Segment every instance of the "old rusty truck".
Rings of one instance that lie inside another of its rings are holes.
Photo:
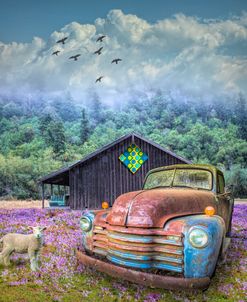
[[[218,261],[223,258],[230,242],[231,222],[234,201],[230,192],[226,191],[223,173],[215,167],[210,165],[183,164],[157,168],[150,171],[146,176],[142,190],[126,193],[117,198],[112,207],[108,208],[108,204],[104,201],[102,210],[87,210],[83,212],[80,222],[82,233],[83,250],[77,251],[78,259],[86,266],[92,267],[97,270],[122,279],[148,286],[170,289],[206,289],[209,285]]]

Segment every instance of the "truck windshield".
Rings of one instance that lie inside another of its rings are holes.
[[[172,170],[167,170],[155,172],[150,174],[147,178],[144,185],[144,189],[150,189],[160,187],[185,187],[202,189],[211,190],[212,188],[212,176],[211,172],[205,170],[191,169],[174,169]]]

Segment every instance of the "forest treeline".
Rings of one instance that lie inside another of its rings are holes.
[[[16,101],[4,100],[0,101],[0,198],[7,198],[15,197],[21,199],[38,198],[39,192],[37,182],[40,177],[63,166],[66,166],[92,152],[104,145],[129,132],[134,131],[152,140],[170,150],[196,163],[208,163],[218,166],[225,173],[228,185],[233,185],[234,195],[238,197],[247,197],[247,125],[246,121],[247,111],[246,101],[241,94],[234,100],[216,100],[212,102],[194,101],[179,97],[179,99],[156,92],[152,96],[136,95],[131,101],[111,107],[103,104],[95,94],[86,107],[82,107],[68,98],[64,100],[42,101]]]

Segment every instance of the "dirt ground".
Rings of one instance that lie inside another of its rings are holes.
[[[1,208],[8,209],[27,208],[41,208],[42,206],[42,201],[40,200],[8,200],[10,201],[4,200],[0,200],[0,210]],[[247,203],[247,199],[235,199],[235,204],[240,204]],[[49,207],[49,203],[48,200],[45,200],[45,207]]]
[[[2,208],[9,209],[26,208],[41,208],[42,206],[42,201],[40,200],[9,200],[11,201],[4,200],[0,200],[0,209]],[[46,199],[45,201],[45,207],[48,207],[49,205],[48,201]]]
[[[247,199],[235,199],[234,202],[236,204],[240,204],[247,203]]]

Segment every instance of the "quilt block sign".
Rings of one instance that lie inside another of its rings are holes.
[[[119,157],[119,159],[134,175],[137,171],[144,163],[148,158],[147,154],[144,153],[139,147],[134,144],[131,144]]]

